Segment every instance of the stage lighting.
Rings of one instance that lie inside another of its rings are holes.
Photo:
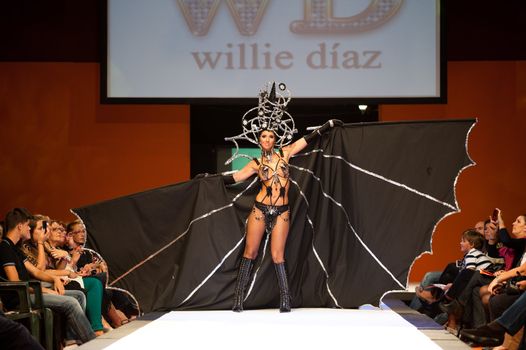
[[[361,104],[359,105],[358,106],[358,107],[362,114],[365,113],[368,107],[368,105]]]

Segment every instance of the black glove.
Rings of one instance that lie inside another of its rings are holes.
[[[331,119],[325,123],[320,127],[304,137],[305,141],[309,143],[315,138],[322,135],[324,133],[330,129],[335,126],[343,126],[344,123],[340,120],[336,119]]]
[[[225,185],[229,185],[237,183],[236,182],[234,178],[233,174],[228,174],[230,175],[221,175],[221,177]]]

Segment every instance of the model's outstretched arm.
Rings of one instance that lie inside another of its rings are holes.
[[[292,144],[286,148],[290,156],[294,155],[302,150],[311,142],[316,138],[320,136],[335,126],[343,126],[343,121],[336,119],[331,119],[324,124],[320,127],[296,141]]]
[[[232,184],[237,182],[246,180],[247,179],[257,172],[258,166],[254,160],[251,160],[247,165],[240,170],[231,175],[227,175],[223,175],[223,179],[225,182],[225,184]],[[227,177],[231,177],[230,176],[233,178],[231,179],[227,179]]]
[[[238,171],[234,173],[228,174],[222,174],[220,175],[225,185],[230,185],[240,181],[244,181],[245,180],[257,172],[257,166],[256,162],[252,159],[245,167]],[[216,174],[201,173],[196,175],[193,179],[199,179],[210,176]]]

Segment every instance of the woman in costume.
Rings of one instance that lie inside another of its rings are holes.
[[[232,310],[236,312],[242,312],[245,292],[253,265],[258,253],[260,242],[265,232],[271,235],[271,244],[270,249],[277,276],[280,293],[280,312],[290,312],[291,308],[290,295],[284,257],[285,246],[289,229],[289,219],[290,213],[288,197],[289,183],[289,159],[302,150],[315,138],[336,125],[343,125],[340,120],[330,120],[310,134],[305,136],[291,144],[292,134],[296,132],[293,119],[285,110],[290,98],[290,93],[283,84],[278,84],[279,91],[276,95],[276,84],[272,83],[270,94],[267,89],[260,91],[258,107],[249,110],[243,117],[243,126],[244,132],[240,135],[225,139],[233,141],[237,145],[236,139],[244,139],[259,145],[262,153],[260,158],[253,158],[245,167],[231,175],[222,175],[226,184],[231,184],[248,179],[256,173],[259,179],[261,187],[247,221],[245,246],[238,273]],[[237,152],[227,163],[238,157]],[[257,109],[256,117],[250,117]],[[288,96],[281,94],[286,92]]]

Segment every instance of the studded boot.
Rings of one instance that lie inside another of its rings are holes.
[[[254,260],[249,259],[242,256],[241,260],[236,283],[234,294],[234,303],[232,309],[235,312],[239,312],[243,311],[243,303],[245,295],[245,290],[248,283]]]
[[[291,299],[290,295],[288,282],[287,275],[284,262],[280,263],[274,264],[278,281],[279,288],[280,292],[280,312],[291,312]]]

